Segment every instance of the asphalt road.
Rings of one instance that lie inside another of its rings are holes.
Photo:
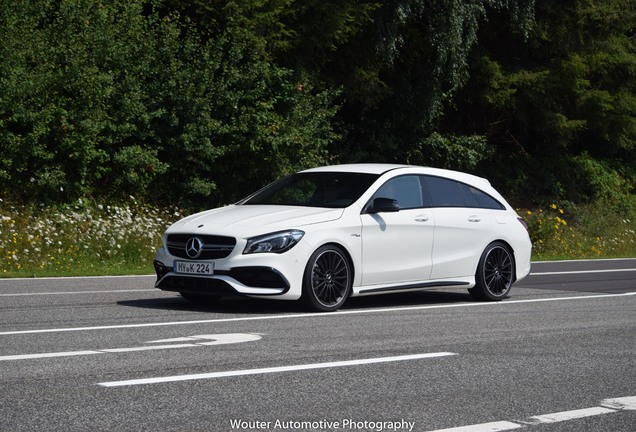
[[[326,314],[306,313],[291,303],[245,299],[226,301],[207,307],[193,305],[172,294],[152,289],[153,277],[127,277],[20,280],[0,279],[0,431],[395,431],[436,431],[448,429],[477,432],[519,429],[523,431],[636,431],[636,259],[586,262],[534,263],[532,275],[514,288],[509,298],[499,303],[475,303],[464,290],[434,291],[353,299],[340,311]]]

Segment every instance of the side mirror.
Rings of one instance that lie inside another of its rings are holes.
[[[368,213],[395,212],[399,212],[400,208],[397,200],[389,198],[380,198],[382,197],[373,199],[373,203],[368,210]]]

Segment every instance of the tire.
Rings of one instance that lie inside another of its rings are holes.
[[[513,255],[509,248],[504,244],[500,242],[493,242],[483,252],[478,265],[475,280],[476,284],[474,288],[467,290],[476,300],[497,301],[504,299],[509,293],[514,280],[515,268]]]
[[[334,311],[341,307],[350,295],[353,281],[352,267],[345,253],[339,247],[327,245],[316,250],[309,259],[304,274],[302,290],[302,299],[306,306],[312,310],[325,312]]]
[[[180,295],[185,299],[189,301],[194,303],[205,304],[209,304],[214,303],[220,299],[220,296],[200,294],[196,294],[185,292],[180,292]]]

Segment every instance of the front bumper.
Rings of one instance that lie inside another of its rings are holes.
[[[203,276],[187,275],[176,273],[169,267],[158,261],[154,261],[155,270],[157,274],[157,280],[154,287],[169,291],[225,296],[238,296],[254,294],[263,295],[280,295],[286,293],[290,287],[289,282],[278,272],[274,268],[260,267],[249,267],[235,268],[228,271],[218,271],[212,276]]]
[[[157,277],[154,287],[167,291],[181,292],[220,296],[230,296],[273,297],[292,300],[300,298],[300,289],[304,267],[298,264],[306,261],[301,257],[304,247],[297,244],[293,249],[283,254],[232,255],[225,259],[214,261],[214,274],[209,276],[178,273],[174,271],[173,264],[175,259],[184,260],[173,256],[165,248],[160,248],[153,263]]]

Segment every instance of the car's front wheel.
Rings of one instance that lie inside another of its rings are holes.
[[[504,244],[500,242],[493,242],[484,251],[480,259],[475,277],[476,286],[468,291],[475,299],[495,301],[501,300],[507,296],[512,286],[514,278],[514,260],[513,255],[509,248]]]
[[[302,299],[307,306],[313,310],[322,311],[333,311],[342,306],[350,294],[353,281],[353,272],[346,254],[337,246],[326,245],[315,251],[310,258],[305,269],[302,291]]]

